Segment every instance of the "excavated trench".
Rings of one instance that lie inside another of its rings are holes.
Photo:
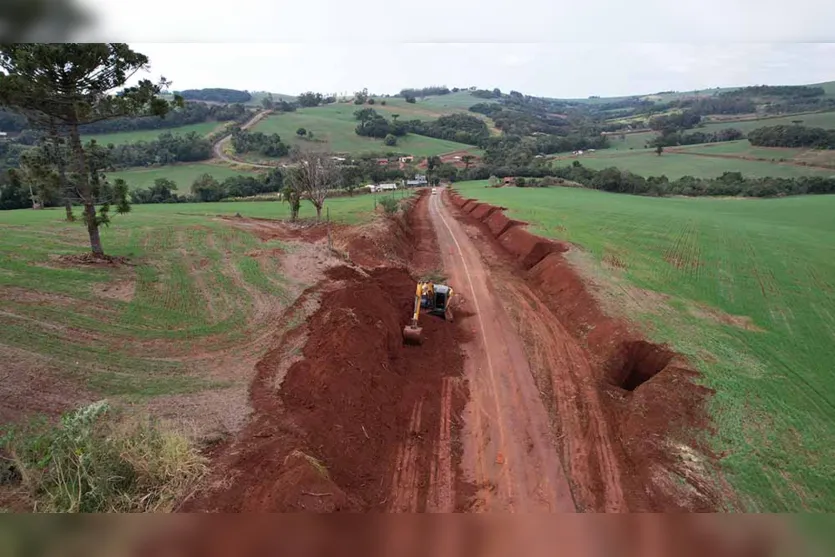
[[[257,365],[258,373],[249,393],[255,414],[246,428],[215,460],[207,491],[184,506],[184,510],[241,511],[386,511],[390,512],[451,511],[461,507],[468,489],[458,472],[460,416],[468,395],[461,375],[464,357],[458,347],[468,334],[452,323],[430,316],[420,316],[425,340],[422,346],[404,346],[401,333],[412,312],[415,278],[401,262],[410,262],[413,253],[420,254],[416,269],[437,268],[437,245],[433,261],[431,228],[412,227],[408,217],[385,220],[384,234],[379,238],[367,230],[350,237],[344,249],[364,266],[339,266],[326,271],[327,278],[307,291],[287,317],[288,323],[297,323],[276,338],[274,346]]]
[[[523,223],[508,218],[499,207],[464,198],[453,191],[444,194],[460,220],[478,230],[479,249],[493,261],[494,272],[500,272],[514,301],[537,309],[519,321],[520,333],[535,339],[529,343],[529,357],[540,359],[544,383],[539,389],[552,416],[554,434],[579,507],[591,510],[637,510],[641,511],[716,510],[725,495],[705,477],[715,470],[707,457],[703,469],[695,473],[676,451],[681,445],[709,457],[709,451],[700,443],[699,432],[709,428],[704,403],[713,392],[697,384],[698,373],[684,359],[667,346],[649,342],[625,320],[606,315],[579,274],[562,254],[572,246],[528,233]],[[560,329],[570,335],[577,344],[573,348],[560,339]]]
[[[462,347],[473,346],[472,314],[460,313],[454,324],[428,316],[420,317],[425,341],[421,346],[403,346],[401,332],[411,313],[415,277],[442,269],[439,245],[427,208],[429,196],[423,196],[404,217],[386,220],[376,229],[350,229],[338,249],[355,263],[330,269],[325,279],[305,293],[285,317],[287,324],[260,362],[249,394],[254,411],[250,424],[216,456],[206,490],[182,506],[184,510],[243,511],[437,511],[470,510],[477,492],[497,488],[472,484],[462,476],[462,459],[473,434],[487,445],[473,453],[484,459],[491,444],[501,441],[466,428],[465,406],[471,402]],[[694,434],[705,427],[704,401],[710,392],[691,381],[697,373],[669,348],[648,342],[624,321],[604,314],[584,283],[562,254],[571,246],[535,236],[504,215],[501,208],[464,199],[453,193],[447,199],[459,208],[457,217],[479,228],[486,243],[475,246],[497,256],[492,273],[510,277],[531,328],[519,336],[536,337],[529,354],[532,374],[539,374],[539,395],[552,421],[553,446],[570,481],[573,499],[580,510],[657,511],[716,509],[719,496],[691,469],[682,469],[667,439],[690,443]],[[498,479],[506,458],[500,451],[492,464],[479,460],[483,471],[495,466]],[[516,475],[525,470],[525,457],[514,459]],[[497,386],[510,379],[509,370],[500,370]],[[474,310],[461,284],[466,312]],[[508,414],[503,425],[514,428],[519,424]],[[515,406],[510,414],[523,415]],[[529,493],[533,505],[538,494]]]

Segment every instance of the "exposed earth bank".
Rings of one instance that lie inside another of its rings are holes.
[[[647,342],[626,320],[606,315],[578,272],[565,257],[573,247],[534,236],[498,209],[448,192],[435,195],[425,192],[406,207],[405,214],[358,228],[339,228],[332,242],[343,263],[331,265],[285,315],[268,352],[258,363],[249,395],[254,417],[234,439],[215,449],[213,471],[203,490],[183,503],[182,510],[241,511],[639,511],[710,510],[721,508],[726,494],[714,487],[712,459],[696,437],[708,425],[703,405],[710,392],[691,381],[697,372],[670,349]],[[454,287],[454,323],[422,315],[423,345],[403,346],[401,332],[410,317],[416,279],[431,275]],[[270,238],[270,223],[254,223],[263,239]],[[326,242],[322,234],[308,233],[307,241]]]

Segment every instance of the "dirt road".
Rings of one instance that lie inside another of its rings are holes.
[[[257,168],[262,168],[267,169],[276,167],[276,165],[268,165],[249,162],[231,157],[225,153],[224,149],[226,144],[231,140],[231,133],[219,139],[214,145],[213,148],[215,158],[222,160],[229,163]],[[272,113],[271,109],[259,112],[248,121],[240,127],[245,130],[250,128]]]
[[[574,511],[575,507],[566,477],[550,432],[548,413],[543,405],[527,360],[522,343],[501,304],[478,250],[460,224],[443,204],[440,193],[430,196],[429,216],[436,233],[446,272],[459,297],[455,317],[473,334],[463,347],[466,355],[465,371],[471,395],[464,414],[462,469],[478,490],[471,510],[499,512],[557,512]]]

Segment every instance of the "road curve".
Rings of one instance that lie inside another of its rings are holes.
[[[249,162],[231,157],[224,152],[224,147],[231,139],[231,132],[220,138],[214,143],[213,148],[215,158],[222,160],[228,163],[256,168],[269,169],[275,168],[279,165],[268,165]],[[241,126],[241,129],[245,130],[250,128],[272,113],[272,110],[263,110],[254,115],[251,119]]]
[[[462,468],[478,490],[473,510],[497,512],[572,512],[576,510],[565,474],[550,434],[548,414],[537,389],[519,336],[497,297],[488,272],[475,245],[442,202],[440,190],[430,198],[429,215],[437,236],[445,270],[460,297],[455,307],[462,324],[472,332],[472,338],[463,347],[466,355],[465,370],[470,392],[470,400],[465,410],[464,420]]]

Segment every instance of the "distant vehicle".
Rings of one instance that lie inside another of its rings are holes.
[[[436,189],[434,186],[431,191],[432,194],[436,194]]]

